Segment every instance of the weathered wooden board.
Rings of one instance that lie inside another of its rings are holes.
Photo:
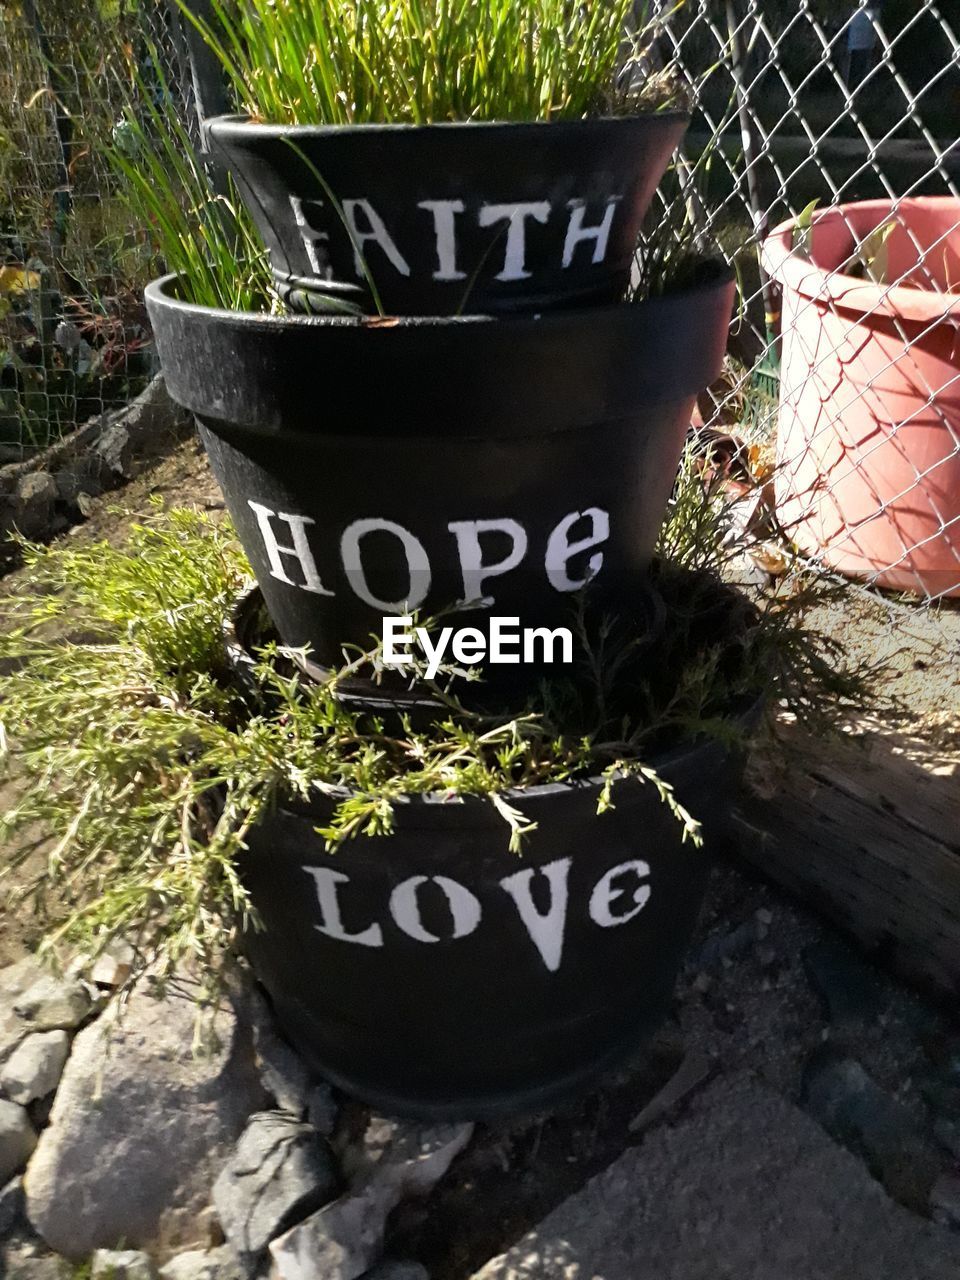
[[[810,738],[791,725],[781,728],[786,751],[774,786],[763,786],[763,795],[749,787],[734,821],[735,842],[742,857],[856,936],[867,949],[902,975],[929,990],[955,999],[960,991],[960,761],[937,754],[921,741],[892,733],[882,725],[862,725],[857,736],[829,742]]]

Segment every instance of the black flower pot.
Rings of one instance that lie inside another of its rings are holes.
[[[484,626],[489,613],[518,618],[522,627],[558,627],[570,624],[573,597],[588,580],[596,597],[617,600],[637,588],[647,568],[674,479],[695,396],[720,371],[734,285],[726,274],[705,286],[645,303],[547,315],[374,323],[234,313],[179,302],[172,276],[148,286],[146,297],[169,394],[196,414],[213,469],[280,636],[291,647],[310,646],[316,663],[338,665],[345,643],[369,649],[386,616],[415,605],[425,617],[458,602],[485,601],[487,612],[465,611],[458,623]],[[512,689],[535,674],[522,664],[488,669]]]
[[[662,112],[631,117],[531,123],[444,123],[433,125],[282,126],[254,123],[242,117],[220,117],[207,125],[212,145],[235,175],[242,196],[267,245],[281,295],[296,309],[312,310],[325,296],[355,302],[366,312],[377,310],[375,292],[386,313],[409,315],[493,314],[612,303],[624,296],[642,219],[689,118],[681,112]]]
[[[415,796],[397,804],[395,833],[388,837],[357,837],[331,856],[315,828],[329,824],[336,797],[280,806],[250,832],[241,873],[263,927],[246,933],[243,946],[290,1039],[315,1067],[338,1086],[386,1112],[429,1118],[478,1119],[550,1106],[590,1084],[637,1049],[663,1019],[701,904],[708,871],[708,853],[736,793],[741,761],[718,742],[702,740],[683,745],[649,762],[705,827],[706,850],[682,839],[681,827],[650,785],[624,779],[614,791],[615,808],[597,815],[601,779],[528,788],[506,797],[537,824],[520,858],[508,852],[506,825],[486,799]],[[759,714],[759,703],[728,710],[728,721],[747,731]],[[743,601],[732,590],[718,625],[741,626]]]

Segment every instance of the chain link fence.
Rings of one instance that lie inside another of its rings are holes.
[[[691,218],[738,266],[742,307],[732,329],[728,374],[700,407],[706,426],[734,433],[744,467],[766,491],[779,528],[805,553],[850,576],[933,600],[960,593],[960,13],[930,0],[700,0],[680,6],[661,0],[659,57],[677,64],[698,105],[682,159]],[[758,247],[783,220],[798,217],[802,228],[779,236],[762,256]],[[812,201],[838,214],[810,214]]]
[[[161,0],[2,0],[0,7],[0,463],[28,456],[95,416],[125,405],[156,371],[141,289],[152,271],[144,230],[131,225],[107,159],[133,67],[149,82],[151,48],[157,48],[173,84],[185,87],[177,108],[191,112],[190,78],[179,31]]]
[[[705,431],[732,437],[740,470],[769,506],[766,514],[805,553],[854,576],[933,599],[960,593],[960,28],[954,0],[685,0],[652,0],[652,17],[662,24],[654,53],[679,68],[697,103],[678,169],[685,201],[700,235],[716,241],[739,272],[741,304],[731,330],[727,374],[700,402]],[[140,290],[152,268],[141,229],[131,226],[103,156],[119,116],[124,67],[149,72],[149,48],[158,48],[180,112],[196,124],[184,35],[164,0],[4,0],[0,16],[0,461],[40,447],[85,418],[123,404],[152,373],[152,354]],[[844,209],[799,233],[798,253],[758,251],[779,223],[807,212],[812,202]],[[939,196],[934,221],[912,199]]]

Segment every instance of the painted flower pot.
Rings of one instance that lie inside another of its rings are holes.
[[[597,815],[601,779],[532,787],[506,797],[538,824],[519,857],[508,852],[506,825],[483,798],[412,797],[398,803],[392,836],[355,838],[331,856],[315,831],[332,817],[334,798],[280,805],[249,833],[241,873],[263,927],[246,933],[243,946],[288,1038],[319,1071],[339,1087],[388,1113],[431,1118],[476,1119],[546,1107],[582,1089],[637,1050],[669,1011],[674,984],[699,913],[709,869],[708,852],[736,793],[741,761],[715,740],[686,743],[650,762],[706,827],[706,849],[681,840],[681,828],[651,786],[624,779],[614,791],[615,808]],[[728,587],[728,602],[710,624],[734,631],[743,621],[743,599]],[[758,703],[729,709],[729,720],[748,730],[760,712]],[[236,662],[236,638],[228,651]]]
[[[284,126],[255,123],[241,117],[219,117],[207,125],[210,141],[232,173],[267,246],[280,293],[294,309],[311,310],[325,298],[352,300],[368,313],[377,310],[370,278],[386,313],[408,315],[495,314],[617,302],[627,287],[641,221],[689,119],[683,112],[663,112],[630,117],[545,123],[444,123],[429,125]]]
[[[695,396],[720,371],[732,302],[733,280],[724,273],[699,288],[638,304],[510,318],[443,318],[384,323],[228,312],[180,303],[172,277],[148,286],[146,297],[168,391],[173,399],[196,414],[210,461],[273,619],[286,646],[310,646],[315,662],[339,665],[345,643],[369,649],[387,617],[415,608],[428,617],[459,602],[473,604],[457,621],[483,627],[491,613],[518,619],[521,627],[569,626],[575,594],[589,581],[595,597],[620,600],[644,578],[674,480]],[[528,665],[493,667],[511,690],[535,674]]]
[[[763,246],[766,269],[783,287],[782,351],[777,486],[779,518],[800,546],[845,575],[935,597],[960,594],[960,200],[952,198],[916,198],[899,202],[871,201],[827,209],[814,218],[810,259],[791,254],[793,222],[777,227]],[[866,235],[894,219],[896,224],[886,243],[888,285],[878,284],[839,271]]]

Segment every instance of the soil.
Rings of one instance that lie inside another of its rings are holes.
[[[102,496],[92,502],[90,515],[84,522],[74,526],[67,535],[87,544],[105,540],[114,545],[121,545],[126,539],[130,526],[154,513],[154,502],[159,498],[168,506],[196,507],[214,511],[225,509],[220,491],[210,471],[203,448],[197,438],[191,437],[176,449],[147,468],[122,490]]]
[[[946,600],[926,607],[901,598],[888,598],[853,584],[841,599],[811,614],[810,626],[841,641],[851,657],[865,667],[882,668],[878,692],[900,705],[885,709],[881,718],[902,733],[913,733],[922,740],[922,766],[932,771],[954,767],[960,759],[960,600]]]

